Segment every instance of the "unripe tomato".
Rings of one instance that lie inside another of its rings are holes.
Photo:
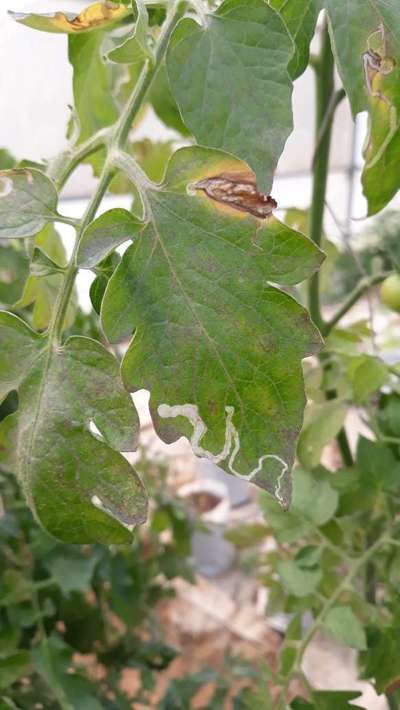
[[[381,286],[381,299],[384,304],[390,309],[397,312],[400,312],[400,273],[393,273],[386,278],[383,282]]]

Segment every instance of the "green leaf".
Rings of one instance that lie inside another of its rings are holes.
[[[362,653],[361,658],[361,662],[363,669],[362,678],[374,679],[374,684],[378,693],[383,693],[390,688],[393,683],[397,685],[400,679],[400,636],[398,628],[384,628],[380,629],[372,629],[368,634],[368,650]]]
[[[107,257],[117,246],[128,240],[132,240],[143,227],[143,223],[137,220],[131,213],[124,209],[116,208],[105,213],[92,222],[85,230],[80,241],[77,257],[77,265],[81,268],[91,268]]]
[[[356,461],[357,467],[361,472],[361,480],[364,486],[377,491],[380,489],[393,492],[399,489],[400,483],[400,464],[389,447],[377,442],[369,440],[361,436],[358,438]]]
[[[298,566],[305,569],[312,568],[319,564],[323,549],[324,548],[308,545],[299,550],[299,551],[296,555],[295,560]]]
[[[297,453],[300,463],[307,468],[314,468],[319,464],[322,452],[325,446],[332,441],[343,425],[347,411],[347,407],[344,402],[335,400],[318,404],[311,405],[306,409],[305,416],[305,420],[298,444]]]
[[[120,255],[114,252],[99,264],[95,269],[96,277],[92,283],[90,289],[90,298],[94,309],[97,314],[100,315],[102,302],[109,280],[120,261]]]
[[[47,276],[36,276],[31,273],[26,282],[20,299],[14,305],[15,309],[26,308],[33,304],[32,325],[37,330],[43,331],[48,327],[54,305],[60,286],[62,272],[66,263],[65,252],[61,239],[53,224],[49,224],[35,237],[34,246],[39,249],[42,254],[42,259],[48,259],[60,273],[51,274]],[[64,325],[65,329],[71,326],[74,321],[76,312],[76,296],[74,292],[68,305]]]
[[[342,606],[338,605],[330,609],[323,620],[323,628],[332,635],[334,639],[340,643],[359,650],[364,650],[366,647],[366,635],[362,625],[349,606]]]
[[[18,22],[36,30],[53,33],[80,33],[112,26],[126,17],[133,11],[125,7],[120,3],[111,4],[113,3],[95,2],[83,10],[78,15],[74,13],[55,12],[54,14],[21,13],[9,12],[12,18]]]
[[[101,50],[104,34],[102,30],[78,35],[69,35],[68,39],[69,53],[69,60],[73,69],[73,84],[74,104],[81,130],[79,140],[81,142],[89,138],[100,129],[111,125],[118,119],[118,112],[112,94],[111,74],[104,61]],[[91,159],[98,159],[98,155]]]
[[[13,304],[20,297],[26,280],[29,274],[29,261],[23,248],[22,244],[19,242],[4,246],[0,246],[0,303],[5,304]]]
[[[3,624],[0,630],[0,657],[7,657],[16,650],[20,639],[21,633],[20,629],[15,629],[17,628],[11,626],[7,626]]]
[[[259,187],[266,192],[270,190],[274,171],[286,141],[292,129],[291,84],[287,67],[293,53],[293,44],[285,26],[278,14],[262,0],[225,0],[213,14],[207,15],[204,27],[188,17],[180,22],[172,36],[167,57],[167,66],[171,87],[185,123],[200,144],[220,148],[233,153],[247,162],[256,174]]]
[[[95,696],[95,686],[85,677],[78,672],[70,673],[69,669],[72,662],[72,649],[60,638],[54,635],[40,643],[31,654],[36,669],[54,693],[56,683],[57,699],[63,698],[63,706],[75,710],[103,710],[103,706]]]
[[[22,238],[32,236],[41,230],[48,222],[57,221],[57,193],[51,180],[38,170],[25,168],[16,168],[0,171],[0,239]]]
[[[144,139],[141,141],[136,141],[132,146],[134,156],[146,173],[150,180],[157,183],[161,181],[165,173],[166,166],[174,150],[174,141],[160,142],[155,142],[148,139]]]
[[[338,503],[338,493],[331,485],[328,479],[330,474],[325,477],[318,471],[312,474],[301,469],[296,469],[293,477],[294,481],[293,488],[293,511],[300,514],[315,526],[325,525],[334,515],[336,511]]]
[[[184,136],[190,135],[190,133],[182,120],[180,113],[170,87],[165,62],[160,67],[151,86],[148,97],[149,101],[158,117],[164,122],[166,126],[175,130],[179,133]]]
[[[361,693],[357,691],[314,691],[312,694],[312,701],[311,703],[299,697],[295,698],[291,703],[289,707],[293,710],[348,710],[354,708],[357,710],[362,710],[362,706],[355,705],[352,701],[360,697]]]
[[[288,472],[292,464],[294,445],[301,422],[304,397],[300,359],[319,348],[319,337],[302,308],[288,295],[269,285],[267,281],[291,284],[311,275],[322,257],[311,241],[272,218],[264,221],[215,202],[193,187],[197,180],[227,171],[243,171],[247,166],[226,154],[201,148],[187,148],[179,151],[172,158],[163,188],[148,189],[147,197],[151,210],[148,226],[124,255],[106,290],[102,310],[103,327],[111,343],[121,340],[136,332],[122,364],[123,379],[130,392],[144,387],[151,392],[150,408],[157,431],[164,441],[170,442],[186,434],[196,454],[208,457],[231,473],[247,476],[255,483],[275,494],[286,505],[289,498]]]
[[[389,374],[387,365],[378,358],[366,355],[364,355],[357,360],[357,364],[351,375],[354,395],[356,402],[362,403],[367,401],[370,395],[381,387],[387,382]]]
[[[16,166],[17,161],[16,160],[11,153],[5,149],[0,149],[0,169],[3,170],[7,170],[12,168]]]
[[[268,533],[268,527],[261,523],[251,523],[247,524],[243,524],[234,528],[230,529],[225,533],[224,537],[237,547],[242,548],[250,547],[258,544],[264,540]]]
[[[32,259],[30,265],[30,271],[33,276],[40,277],[47,276],[59,273],[63,273],[64,268],[56,264],[53,260],[49,258],[41,248],[35,247],[33,252]]]
[[[0,658],[0,688],[1,690],[5,689],[26,675],[30,674],[30,653],[27,651],[19,651],[5,658]]]
[[[46,339],[32,331],[21,319],[4,311],[0,315],[0,399],[16,388],[19,394],[19,410],[1,423],[0,430],[12,419],[17,437],[17,475],[27,500],[37,519],[51,534],[66,542],[129,542],[131,527],[145,520],[146,498],[141,482],[131,467],[118,451],[132,450],[136,446],[137,417],[131,401],[119,381],[117,362],[100,344],[88,338],[78,336],[69,338],[62,347],[51,349]],[[100,430],[101,436],[90,433],[91,422]]]
[[[296,597],[305,597],[315,592],[322,578],[322,572],[319,568],[315,569],[304,569],[300,567],[292,560],[279,560],[277,563],[277,571],[281,578],[282,582],[288,593]]]
[[[289,33],[293,40],[295,45],[295,53],[289,64],[289,71],[290,75],[293,80],[300,76],[306,70],[309,60],[309,46],[315,30],[316,23],[321,7],[321,0],[303,0],[300,2],[294,0],[270,0],[270,5],[278,11],[284,21]]]
[[[63,551],[63,555],[55,554],[47,558],[45,562],[46,567],[61,589],[63,594],[67,595],[74,591],[84,593],[88,592],[94,569],[97,563],[97,558],[93,555],[85,555],[77,551]]]
[[[3,605],[14,604],[31,599],[32,593],[32,585],[28,579],[24,576],[22,572],[12,569],[7,569],[2,575],[0,590],[0,598]]]
[[[147,34],[148,33],[149,21],[147,9],[143,0],[133,0],[133,4],[135,12],[135,26],[117,47],[108,54],[108,59],[114,62],[128,64],[142,62],[147,59],[153,59],[153,54],[149,46]]]
[[[289,511],[283,511],[276,502],[265,496],[260,496],[260,502],[267,524],[271,525],[274,530],[277,539],[281,542],[292,542],[305,537],[312,532],[313,527],[326,524],[335,514],[338,504],[339,497],[337,491],[333,489],[326,477],[321,477],[318,472],[312,473],[299,469],[295,469],[293,477],[293,487],[292,504]],[[299,566],[303,566],[300,561]]]
[[[288,511],[283,510],[277,501],[266,495],[261,495],[259,500],[266,522],[273,528],[276,539],[280,542],[292,542],[307,536],[312,530],[309,521],[305,520],[301,514],[295,512],[293,508],[293,503]],[[293,482],[294,492],[296,487],[296,475]]]

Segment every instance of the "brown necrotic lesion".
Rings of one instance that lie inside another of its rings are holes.
[[[377,75],[386,76],[392,73],[396,65],[395,59],[388,54],[385,30],[384,26],[380,25],[377,30],[370,34],[367,43],[368,50],[363,54],[363,61],[365,80],[368,94],[373,97],[383,101],[389,108],[393,105],[384,94],[374,86]]]
[[[235,173],[221,173],[220,175],[208,177],[201,180],[194,185],[194,189],[202,191],[211,199],[226,206],[242,212],[251,214],[260,219],[265,219],[270,216],[277,205],[276,201],[272,197],[261,192],[257,188],[256,183],[251,173],[243,172],[237,172]]]

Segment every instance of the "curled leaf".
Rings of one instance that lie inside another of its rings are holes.
[[[78,14],[72,13],[57,12],[49,14],[23,13],[10,12],[9,14],[18,22],[36,30],[53,33],[80,33],[98,29],[103,29],[120,21],[131,14],[131,10],[121,3],[116,3],[107,1],[93,3]]]

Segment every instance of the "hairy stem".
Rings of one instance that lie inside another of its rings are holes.
[[[320,53],[313,63],[316,80],[316,127],[315,150],[313,164],[313,180],[312,203],[310,215],[309,234],[314,243],[320,246],[323,233],[323,221],[326,197],[332,127],[336,109],[343,97],[342,92],[335,92],[334,83],[334,63],[326,17],[325,17],[322,32]],[[313,321],[324,335],[327,327],[322,316],[320,302],[320,280],[319,271],[309,280],[308,293],[308,300],[310,315]],[[349,444],[345,431],[343,427],[336,438],[345,465],[351,465],[353,461]]]
[[[323,222],[331,140],[331,132],[334,115],[332,108],[332,97],[335,96],[334,89],[334,63],[326,21],[322,31],[322,40],[319,58],[315,63],[316,89],[316,147],[313,166],[313,186],[309,233],[312,240],[319,246],[322,240]],[[308,294],[310,315],[317,327],[323,330],[323,320],[320,308],[320,293],[319,276],[318,272],[310,279]],[[335,109],[338,103],[333,102]]]
[[[321,333],[325,336],[327,336],[337,324],[364,295],[371,288],[375,285],[383,281],[388,275],[388,273],[380,273],[369,277],[363,278],[350,294],[332,318],[323,325]]]
[[[57,298],[48,332],[50,342],[57,347],[60,343],[64,319],[78,270],[76,266],[76,255],[81,237],[85,229],[93,219],[116,170],[113,164],[114,154],[125,145],[134,119],[138,112],[155,77],[166,52],[170,36],[181,14],[178,8],[179,1],[173,3],[165,21],[157,45],[154,65],[147,61],[144,66],[134,89],[114,127],[108,131],[109,137],[105,145],[107,153],[103,169],[96,189],[77,228],[77,235],[73,252],[68,266]],[[64,166],[58,179],[59,184],[63,183],[78,162],[74,152],[68,165]],[[98,147],[103,144],[104,135],[100,134],[98,141],[88,142],[79,154],[81,159]]]

